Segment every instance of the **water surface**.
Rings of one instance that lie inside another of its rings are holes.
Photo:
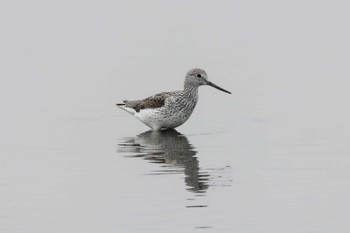
[[[0,9],[0,23],[2,30],[0,84],[0,233],[92,232],[183,232],[308,233],[312,232],[349,233],[350,186],[349,101],[349,5],[344,2],[323,3],[258,1],[237,3],[193,2],[164,3],[151,1],[134,3],[61,1],[55,3],[36,1],[3,3]],[[205,68],[211,81],[233,93],[229,95],[210,87],[200,87],[198,105],[188,122],[175,130],[154,132],[114,105],[125,99],[140,99],[162,91],[181,90],[186,72],[193,67]]]

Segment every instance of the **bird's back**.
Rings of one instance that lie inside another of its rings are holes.
[[[166,99],[174,93],[175,92],[162,92],[151,96],[141,100],[125,100],[123,101],[124,103],[117,104],[117,106],[122,107],[133,109],[136,112],[140,112],[140,110],[147,109],[154,109],[163,107],[165,104]]]

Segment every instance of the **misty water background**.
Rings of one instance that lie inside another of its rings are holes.
[[[272,233],[349,232],[350,187],[349,102],[350,50],[349,3],[345,1],[249,1],[243,2],[221,1],[179,1],[175,2],[145,1],[120,2],[116,1],[2,1],[0,5],[1,44],[0,97],[0,233],[92,232],[267,232]],[[210,87],[200,87],[197,107],[189,120],[175,131],[151,132],[141,123],[114,105],[125,99],[140,99],[159,92],[182,89],[185,72],[194,67],[206,69],[211,81],[233,93],[229,95]]]

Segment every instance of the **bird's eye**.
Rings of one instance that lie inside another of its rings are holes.
[[[201,77],[201,74],[199,74],[195,75],[199,78]]]

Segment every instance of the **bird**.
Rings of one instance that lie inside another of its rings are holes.
[[[230,94],[232,93],[209,81],[207,73],[203,69],[195,68],[190,70],[186,73],[183,90],[168,92],[162,92],[151,96],[141,100],[124,100],[123,103],[117,103],[116,105],[120,108],[131,114],[154,131],[169,129],[173,129],[185,123],[191,115],[198,101],[198,89],[200,86],[207,85],[215,88],[226,93]]]

